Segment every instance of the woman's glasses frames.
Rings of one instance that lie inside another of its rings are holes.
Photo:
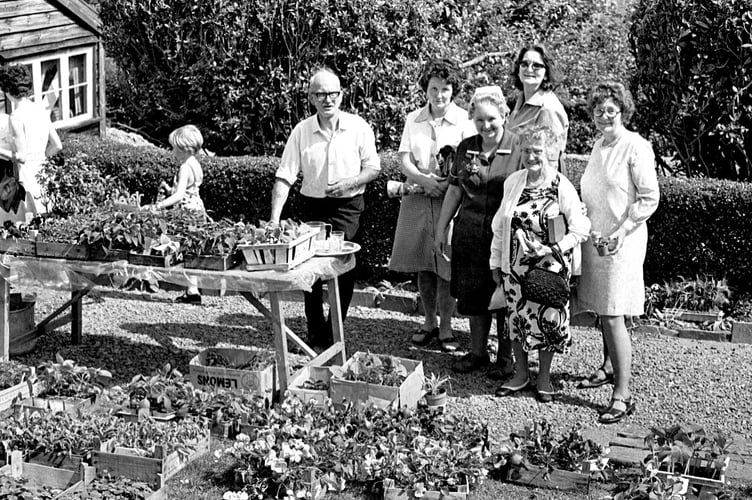
[[[617,116],[622,110],[615,108],[595,108],[593,111],[593,115],[596,117],[600,117],[604,116],[607,118],[613,118]]]
[[[524,60],[520,62],[520,68],[526,69],[529,68],[537,71],[542,70],[546,68],[545,64],[538,62],[531,61],[527,60]]]

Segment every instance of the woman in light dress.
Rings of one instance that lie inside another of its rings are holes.
[[[557,396],[550,377],[551,364],[555,353],[566,353],[572,344],[569,326],[570,311],[568,302],[560,308],[537,303],[523,296],[520,281],[533,266],[560,273],[563,266],[568,282],[574,265],[579,265],[579,244],[588,238],[590,222],[582,211],[580,199],[572,183],[551,164],[549,150],[557,148],[557,137],[549,127],[531,126],[520,131],[519,149],[524,169],[511,174],[504,184],[504,192],[501,205],[493,220],[493,237],[489,262],[494,281],[504,287],[507,305],[507,329],[513,345],[515,362],[514,376],[496,391],[497,397],[509,396],[530,386],[531,382],[528,364],[528,352],[536,349],[539,353],[539,370],[535,385],[535,393],[540,402],[549,403]],[[567,223],[567,233],[549,238],[549,218],[563,215]]]
[[[450,262],[435,251],[434,241],[443,198],[448,186],[447,176],[453,154],[441,156],[440,152],[455,148],[463,138],[476,133],[466,111],[453,102],[454,94],[461,84],[457,64],[447,59],[435,59],[424,65],[419,82],[427,101],[425,106],[407,115],[399,150],[402,171],[414,191],[402,197],[389,268],[397,272],[416,273],[420,297],[425,313],[423,325],[412,335],[412,342],[418,345],[426,345],[436,337],[444,351],[455,351],[458,346],[451,327],[451,318],[455,308],[455,301],[450,292]],[[440,320],[437,324],[437,312]]]
[[[591,236],[592,244],[584,244],[582,274],[578,290],[577,302],[579,310],[596,312],[600,316],[604,341],[604,361],[600,368],[582,383],[580,387],[596,387],[613,381],[614,387],[609,405],[600,416],[599,421],[606,424],[618,422],[637,409],[629,388],[631,374],[632,346],[624,318],[644,314],[644,292],[643,269],[648,237],[647,219],[655,212],[659,202],[659,193],[654,154],[650,143],[636,133],[624,128],[634,112],[634,103],[628,90],[621,83],[605,82],[595,87],[589,95],[588,106],[597,128],[603,134],[595,143],[580,183],[583,201],[592,224]]]
[[[33,91],[32,77],[27,67],[19,65],[5,65],[0,68],[0,91],[4,92],[10,101],[12,110],[8,120],[10,137],[3,142],[11,147],[0,147],[0,158],[10,161],[15,164],[19,181],[26,191],[26,198],[19,204],[17,212],[0,211],[0,219],[25,222],[30,218],[48,211],[43,199],[43,190],[37,177],[47,157],[54,154],[62,149],[62,145],[50,119],[50,112],[44,104],[34,102],[31,98]]]

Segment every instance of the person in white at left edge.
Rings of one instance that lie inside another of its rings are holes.
[[[412,335],[411,341],[417,345],[427,345],[436,337],[445,352],[455,351],[459,346],[452,332],[451,320],[455,307],[455,301],[450,292],[451,270],[449,260],[435,251],[434,241],[444,196],[449,184],[447,177],[453,154],[441,155],[447,147],[455,149],[462,139],[477,134],[466,111],[453,102],[454,93],[461,85],[458,63],[448,59],[435,59],[427,62],[422,69],[419,84],[426,97],[426,105],[409,113],[406,118],[399,150],[402,172],[410,183],[420,188],[402,197],[389,266],[390,270],[403,273],[417,273],[418,290],[425,314],[423,325]],[[437,312],[440,320],[437,325]]]
[[[303,120],[295,126],[287,142],[277,171],[272,196],[270,221],[278,223],[291,186],[302,172],[301,197],[307,219],[330,223],[334,231],[344,231],[345,241],[359,241],[360,216],[364,209],[364,193],[366,185],[378,177],[381,169],[379,157],[376,150],[374,133],[366,121],[356,115],[339,110],[342,100],[342,90],[339,78],[329,69],[318,69],[310,79],[308,98],[316,110],[316,114]],[[319,280],[304,296],[309,344],[326,347],[332,344],[331,316],[325,319],[322,301],[322,284]],[[338,277],[343,321],[346,317],[354,287],[355,271],[352,270]]]

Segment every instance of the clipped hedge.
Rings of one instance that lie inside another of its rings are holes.
[[[646,282],[650,283],[666,281],[679,276],[692,277],[700,273],[729,278],[729,283],[740,289],[752,290],[752,268],[747,263],[752,247],[752,225],[748,224],[746,214],[752,213],[752,184],[702,179],[660,178],[661,200],[659,208],[649,222],[650,236],[645,269]],[[208,209],[217,218],[225,217],[255,223],[269,218],[274,173],[279,161],[277,157],[203,157],[201,161],[205,172],[202,196]],[[65,149],[53,160],[58,166],[80,164],[81,152],[104,174],[119,178],[130,192],[141,191],[147,201],[153,200],[161,178],[170,181],[177,169],[177,163],[169,151],[152,147],[134,147],[84,135],[71,135],[65,138]],[[362,217],[363,250],[359,255],[360,276],[364,278],[381,278],[385,274],[399,209],[399,200],[387,198],[386,183],[389,179],[402,179],[396,153],[382,153],[383,174],[366,189],[366,209]],[[305,214],[301,213],[298,182],[293,186],[282,216],[306,220]],[[587,156],[567,155],[565,159],[570,177],[576,186],[587,162]]]

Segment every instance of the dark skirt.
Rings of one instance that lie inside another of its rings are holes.
[[[489,218],[482,215],[472,214],[466,210],[462,210],[455,220],[452,241],[452,252],[450,294],[457,299],[457,309],[459,314],[470,316],[489,315],[488,306],[495,287],[489,265],[490,251],[492,236]]]

